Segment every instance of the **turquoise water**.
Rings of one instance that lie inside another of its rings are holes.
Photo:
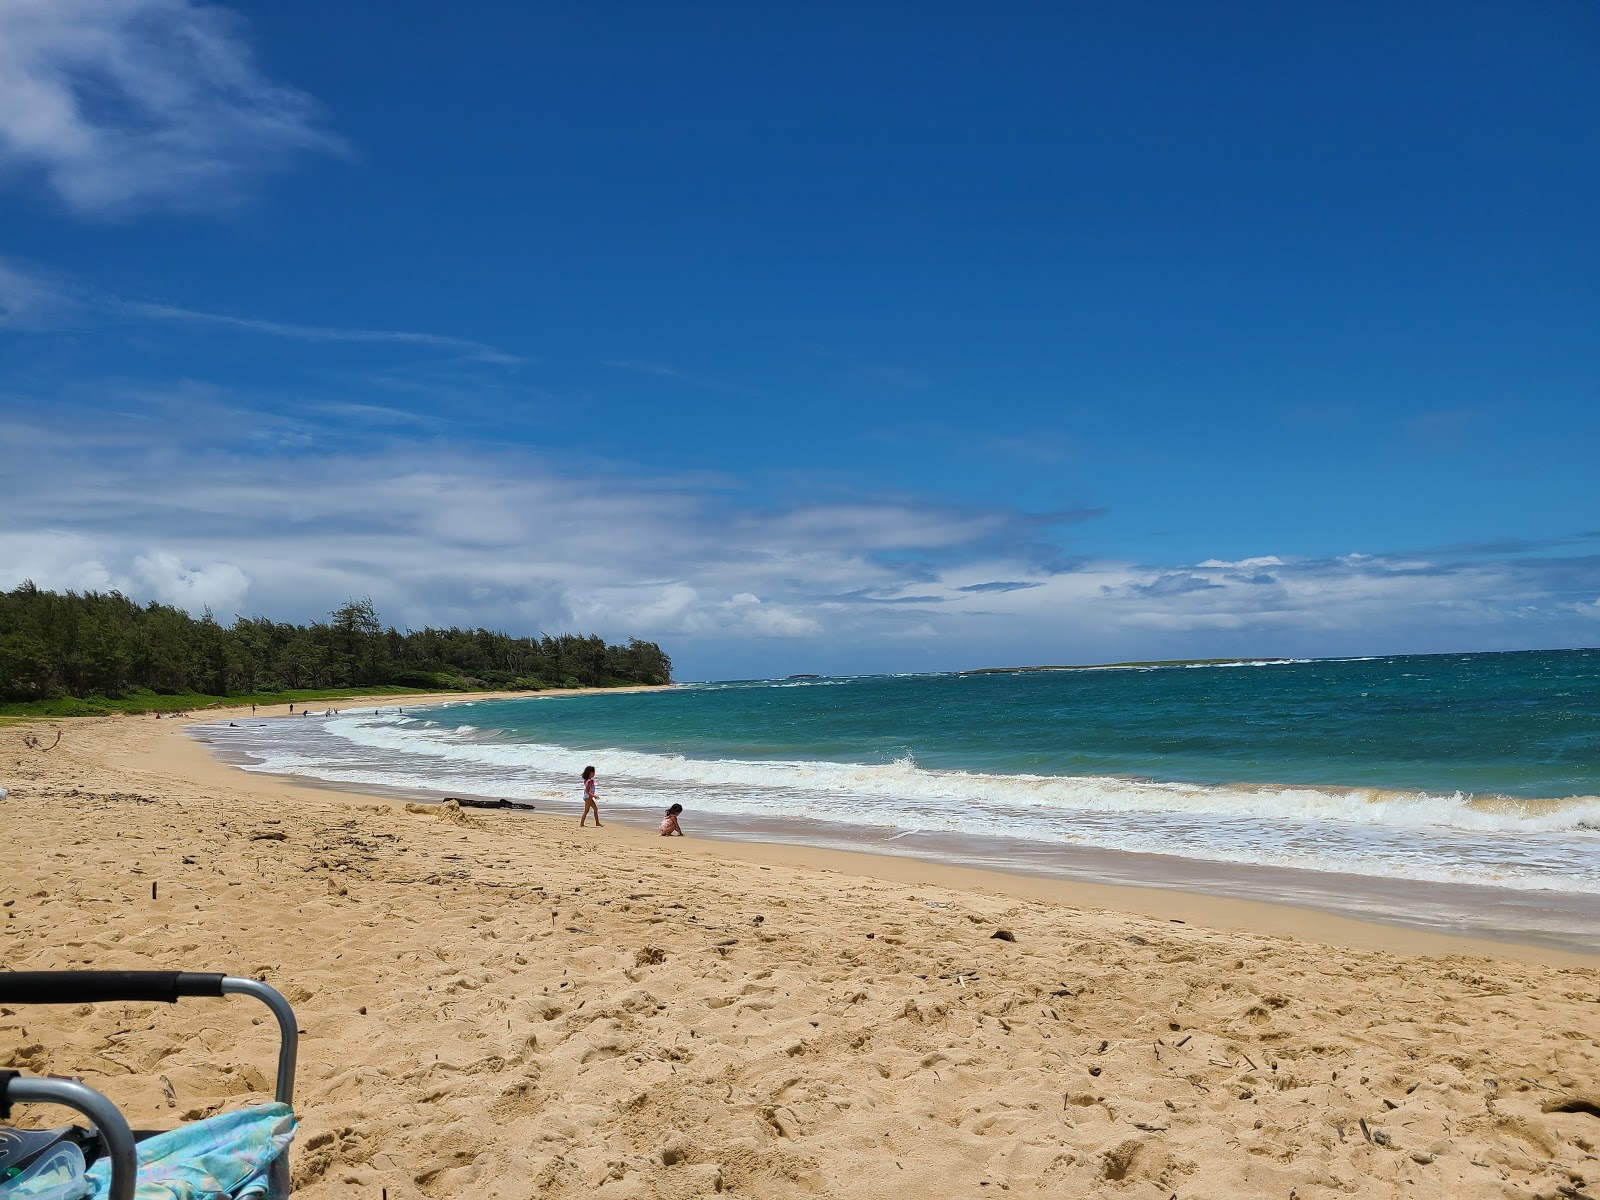
[[[889,763],[906,757],[922,767],[979,772],[1078,775],[1121,774],[1204,784],[1258,783],[1406,789],[1544,798],[1600,794],[1600,650],[1541,653],[1413,657],[1229,666],[807,680],[696,685],[642,702],[636,697],[600,697],[552,710],[515,701],[477,705],[473,717],[515,737],[594,749],[614,747],[699,758]]]
[[[1427,906],[1419,892],[1397,902],[1393,886],[1456,888],[1446,908],[1464,925],[1544,920],[1527,913],[1556,905],[1564,938],[1600,938],[1600,650],[1027,673],[774,680],[684,685],[665,692],[467,702],[403,714],[392,708],[210,731],[246,767],[348,785],[519,799],[576,815],[582,766],[597,766],[603,809],[648,820],[672,802],[683,803],[690,829],[951,859],[1054,874],[1156,883],[1203,878],[1207,889],[1257,895],[1345,895],[1344,912]]]

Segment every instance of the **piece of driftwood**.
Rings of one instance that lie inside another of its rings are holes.
[[[49,745],[44,745],[39,737],[31,732],[24,735],[24,744],[27,748],[38,751],[46,751],[53,750],[60,742],[62,738],[62,730],[58,727],[54,728],[55,740]]]
[[[500,810],[508,809],[513,810],[533,811],[537,807],[532,804],[505,799],[489,800],[472,799],[455,797],[446,797],[446,801],[453,800],[461,807],[466,808]]]

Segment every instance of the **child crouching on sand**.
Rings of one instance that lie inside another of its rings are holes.
[[[684,836],[677,819],[683,810],[683,806],[675,802],[666,812],[660,826],[660,832],[663,837],[675,835]]]

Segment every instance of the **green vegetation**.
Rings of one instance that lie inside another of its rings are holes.
[[[143,607],[118,593],[55,593],[27,584],[0,594],[0,715],[57,716],[181,709],[228,703],[246,704],[346,698],[358,694],[410,694],[439,691],[663,684],[671,681],[671,659],[654,643],[632,639],[625,645],[608,645],[600,638],[569,634],[524,639],[483,629],[426,629],[402,633],[382,626],[370,599],[351,600],[321,622],[303,626],[245,617],[224,628],[207,612],[199,620],[176,608],[151,602]]]

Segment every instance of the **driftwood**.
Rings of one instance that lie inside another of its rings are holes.
[[[534,804],[505,799],[491,800],[484,800],[454,797],[446,797],[446,801],[453,800],[460,806],[464,808],[487,809],[507,809],[527,811],[536,810]]]
[[[23,741],[27,748],[38,751],[46,751],[53,750],[60,743],[62,736],[62,730],[58,727],[54,727],[55,739],[49,746],[44,745],[36,733],[30,732],[24,735]]]

